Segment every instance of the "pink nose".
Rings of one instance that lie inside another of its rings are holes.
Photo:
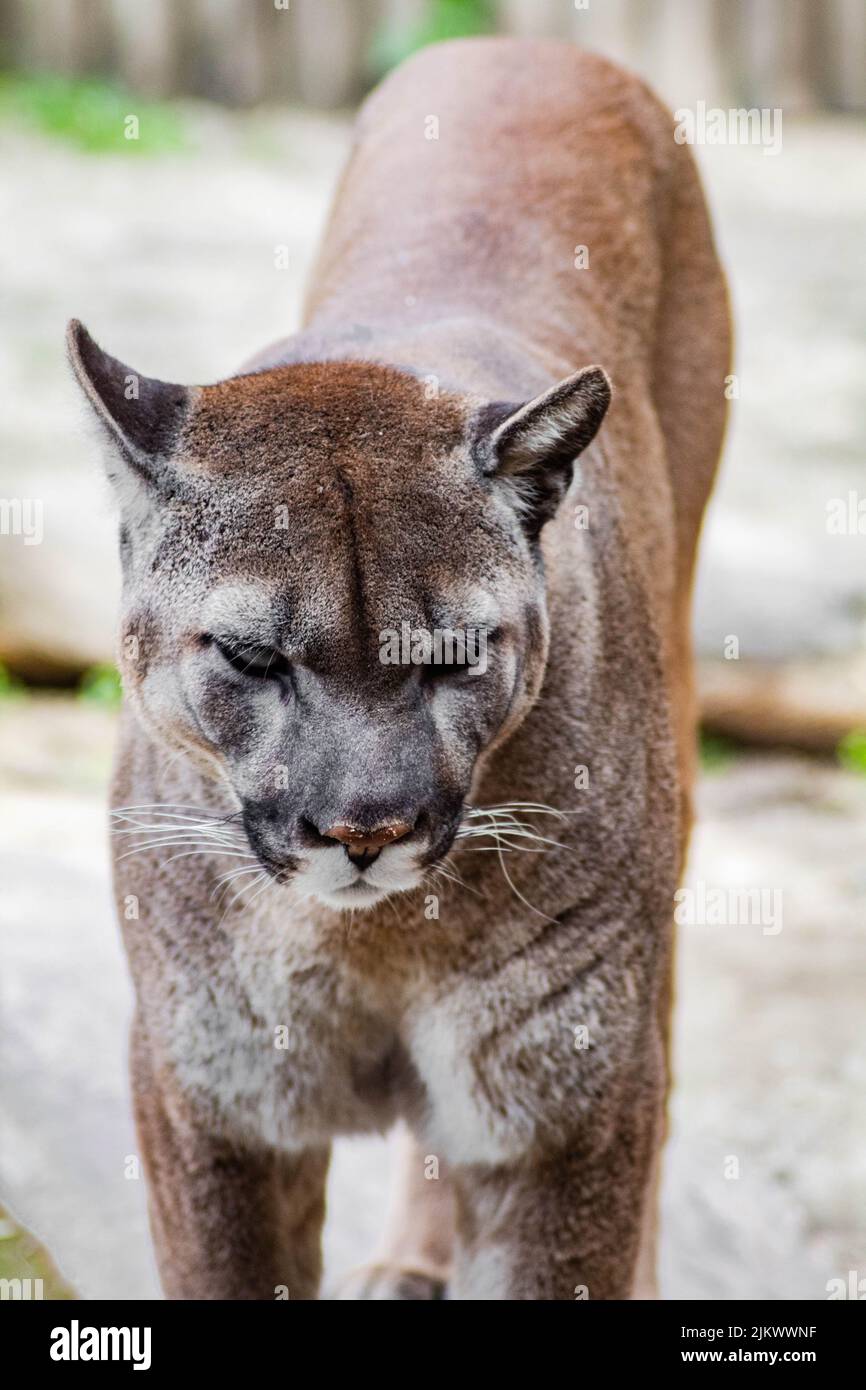
[[[350,858],[359,858],[377,854],[386,846],[397,842],[410,833],[411,827],[403,822],[393,822],[381,826],[373,830],[369,830],[344,823],[337,823],[324,832],[324,837],[338,841],[345,846]]]

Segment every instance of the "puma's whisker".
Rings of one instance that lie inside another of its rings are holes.
[[[228,903],[220,918],[219,925],[220,927],[235,906],[240,910],[250,905],[247,895],[252,892],[254,896],[258,896],[258,891],[261,884],[265,889],[269,884],[275,886],[267,873],[264,869],[260,869],[258,875],[247,884],[242,885],[235,893],[230,894]]]
[[[495,842],[490,848],[527,852],[542,853],[548,846],[567,850],[571,848],[541,834],[529,823],[518,818],[509,806],[467,807],[464,821],[459,828],[455,838],[462,842],[473,839],[491,839]],[[533,812],[562,816],[552,808],[537,805],[532,807]],[[477,847],[460,845],[469,850]],[[520,803],[512,803],[515,807]]]
[[[500,848],[499,856],[499,860],[502,873],[512,893],[528,908],[535,914],[541,917],[548,922],[555,920],[529,902],[516,886],[510,876],[507,870],[503,853]]]
[[[220,902],[233,883],[247,875],[262,873],[257,859],[252,865],[231,870],[219,877],[210,896]]]
[[[176,860],[198,854],[209,856],[217,856],[225,858],[245,859],[252,860],[255,856],[248,853],[225,848],[206,843],[204,844],[195,844],[184,853],[171,856],[162,862],[166,864],[171,863]],[[170,845],[166,846],[162,841],[155,845],[151,844],[136,846],[117,856],[117,862],[154,849],[175,848],[176,846]]]

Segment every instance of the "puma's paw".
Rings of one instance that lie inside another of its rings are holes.
[[[363,1266],[351,1273],[338,1287],[332,1296],[335,1300],[422,1300],[445,1299],[447,1291],[445,1279],[433,1271],[406,1265],[383,1263],[375,1263]]]

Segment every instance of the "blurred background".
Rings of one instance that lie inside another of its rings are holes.
[[[670,107],[781,110],[781,149],[733,142],[696,148],[730,281],[737,334],[731,429],[703,541],[695,620],[703,728],[699,815],[689,872],[693,886],[780,889],[785,917],[776,936],[750,925],[681,927],[672,1133],[664,1184],[663,1292],[681,1298],[827,1298],[829,1280],[866,1276],[866,1061],[862,1024],[866,967],[866,298],[866,6],[858,0],[231,0],[0,0],[0,368],[0,794],[3,816],[0,916],[0,1090],[0,1277],[44,1277],[46,1295],[156,1297],[127,1092],[125,1038],[131,1000],[108,895],[105,794],[119,693],[112,658],[118,583],[111,502],[85,437],[62,346],[65,320],[78,315],[107,349],[151,376],[200,383],[231,374],[248,354],[297,325],[302,293],[359,99],[396,61],[436,38],[492,31],[565,37],[618,59],[647,77]],[[329,1279],[366,1255],[379,1227],[388,1162],[384,1140],[338,1145],[327,1236]]]

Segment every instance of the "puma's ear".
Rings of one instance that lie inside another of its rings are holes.
[[[521,407],[491,407],[500,421],[488,436],[484,450],[485,472],[511,482],[519,500],[525,528],[534,540],[542,527],[555,513],[571,482],[574,461],[593,439],[602,422],[611,400],[611,383],[600,366],[588,366]]]
[[[191,396],[187,388],[143,376],[103,351],[79,321],[71,319],[67,331],[67,344],[70,361],[78,381],[113,447],[109,473],[113,482],[120,482],[123,469],[112,466],[115,457],[146,482],[160,487],[166,483],[166,467],[190,407]]]

